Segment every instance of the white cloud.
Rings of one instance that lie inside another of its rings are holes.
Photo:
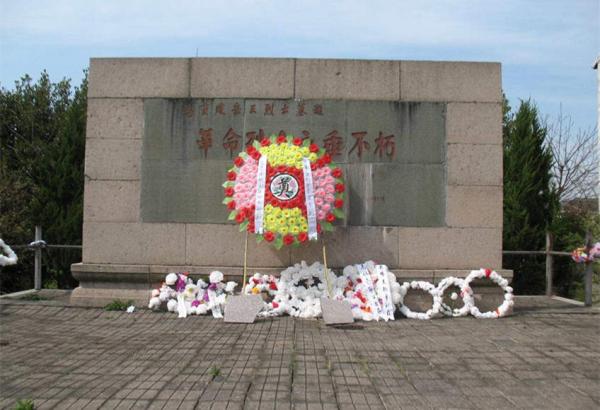
[[[77,1],[55,0],[50,2],[29,0],[3,4],[1,21],[3,38],[9,44],[22,44],[112,46],[158,41],[193,41],[204,46],[212,42],[234,48],[237,40],[248,40],[255,54],[284,49],[287,43],[303,43],[311,47],[320,46],[329,49],[407,47],[476,49],[478,55],[508,62],[536,64],[550,63],[569,65],[583,43],[588,45],[593,34],[589,33],[589,13],[579,12],[583,8],[569,2],[531,2],[511,1],[495,2],[473,1],[422,1],[417,3],[402,1],[298,1],[287,2],[262,0],[214,1]],[[560,60],[553,50],[561,49],[562,55]]]

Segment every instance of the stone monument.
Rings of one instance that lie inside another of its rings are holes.
[[[168,271],[188,271],[193,275],[220,269],[229,279],[241,276],[244,236],[233,223],[227,221],[228,210],[221,204],[225,175],[233,157],[256,139],[283,132],[312,140],[326,149],[343,168],[347,185],[346,218],[327,239],[329,265],[334,269],[371,259],[387,265],[401,280],[420,279],[435,282],[448,275],[465,276],[472,268],[491,267],[510,279],[512,272],[502,271],[502,191],[501,76],[499,63],[290,59],[202,58],[93,58],[90,63],[86,149],[83,242],[82,262],[72,266],[73,275],[81,284],[72,294],[72,302],[98,306],[116,298],[146,303],[149,289],[159,283]],[[248,256],[249,272],[277,273],[299,260],[320,261],[320,243],[280,250],[250,241]]]

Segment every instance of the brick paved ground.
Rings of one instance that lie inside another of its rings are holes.
[[[37,408],[157,408],[246,409],[261,408],[293,409],[412,408],[598,408],[600,404],[600,316],[575,310],[564,313],[557,309],[523,313],[502,320],[448,319],[425,322],[402,319],[388,323],[360,323],[352,328],[340,329],[325,327],[321,321],[292,319],[288,317],[262,321],[254,325],[230,325],[205,316],[178,320],[173,314],[140,311],[133,314],[81,308],[4,303],[0,307],[0,407],[12,408],[17,399],[34,399]],[[215,379],[209,369],[214,365],[222,374]]]

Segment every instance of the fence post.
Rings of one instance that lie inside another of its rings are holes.
[[[41,290],[42,284],[42,251],[41,247],[37,247],[35,250],[34,276],[34,286],[35,290]],[[35,241],[42,241],[42,228],[39,226],[35,226]]]
[[[553,278],[553,256],[549,253],[552,251],[553,243],[553,239],[552,234],[548,231],[546,231],[546,296],[552,296]]]
[[[592,306],[592,288],[593,266],[593,262],[585,262],[585,271],[584,273],[585,277],[584,279],[585,289],[584,306]],[[588,231],[586,234],[586,242],[585,240],[586,253],[589,255],[590,250],[593,246],[592,241],[593,243],[591,232]]]

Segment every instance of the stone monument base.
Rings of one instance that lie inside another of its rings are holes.
[[[214,266],[216,267],[200,266],[139,265],[97,264],[80,263],[72,265],[72,274],[79,281],[79,285],[71,294],[71,304],[83,306],[104,306],[116,299],[127,301],[132,300],[137,307],[146,307],[150,298],[150,291],[160,286],[168,272],[190,272],[190,277],[196,280],[201,277],[206,279],[210,272],[217,270],[223,272],[225,281],[235,281],[241,284],[243,272],[243,267]],[[444,278],[450,276],[465,278],[471,270],[457,269],[390,269],[396,276],[399,283],[416,280],[422,280],[436,284]],[[503,301],[503,291],[491,281],[477,280],[473,287],[475,294],[475,302],[481,311],[494,309]],[[431,305],[431,297],[423,292],[410,291],[406,299],[408,305],[413,310],[427,310]],[[263,274],[271,274],[278,276],[282,268],[258,268],[248,267],[249,276],[258,271]],[[496,271],[510,282],[513,277],[513,270],[498,270]],[[448,295],[455,290],[447,289]]]

